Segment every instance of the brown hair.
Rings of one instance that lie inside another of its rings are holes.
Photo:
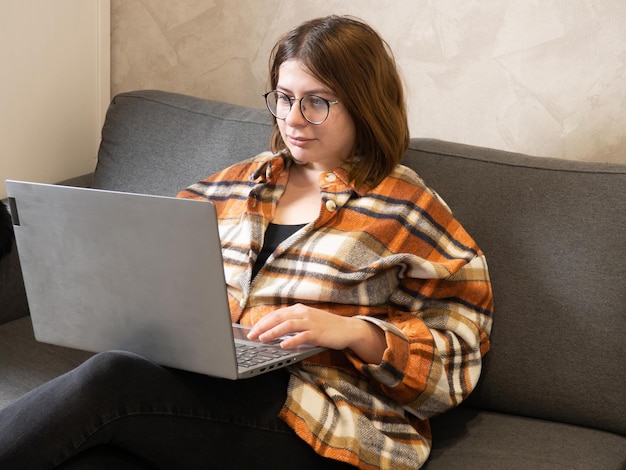
[[[352,117],[356,128],[356,140],[353,157],[355,162],[350,177],[358,185],[365,183],[373,186],[389,175],[405,154],[409,141],[408,123],[403,88],[393,55],[388,45],[376,31],[361,21],[347,16],[330,16],[306,22],[283,36],[273,48],[270,58],[270,87],[275,90],[278,82],[280,65],[288,60],[295,59],[300,61],[313,76],[334,92]],[[285,151],[286,147],[275,123],[271,141],[272,152]]]

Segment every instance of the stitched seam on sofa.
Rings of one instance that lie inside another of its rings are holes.
[[[427,154],[453,157],[457,157],[469,160],[479,161],[491,164],[514,167],[520,167],[547,171],[577,173],[590,174],[605,174],[626,175],[626,165],[622,165],[618,163],[588,162],[582,162],[573,160],[559,159],[551,157],[538,157],[522,154],[510,152],[505,152],[518,159],[519,157],[537,159],[537,163],[543,163],[547,164],[554,160],[565,163],[570,162],[575,165],[577,164],[590,165],[605,165],[610,168],[598,169],[581,169],[553,168],[545,166],[533,165],[525,163],[519,163],[500,161],[478,156],[470,155],[466,153],[457,153],[449,151],[439,151],[422,148],[418,145],[413,144],[409,145],[409,150]],[[481,147],[473,147],[474,151],[482,149]],[[460,146],[466,144],[456,144]],[[484,151],[490,151],[488,148]]]
[[[241,119],[227,118],[220,115],[197,111],[189,108],[174,105],[155,98],[149,98],[145,96],[141,96],[125,93],[115,96],[114,100],[119,98],[126,99],[135,99],[157,103],[171,108],[180,110],[194,114],[213,118],[229,122],[252,124],[271,128],[271,122],[263,122],[252,119]],[[237,105],[215,101],[215,103],[224,104],[228,106],[237,106]],[[246,111],[247,107],[241,107],[243,111]],[[248,108],[252,110],[256,108]]]

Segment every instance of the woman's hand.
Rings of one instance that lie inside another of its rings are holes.
[[[293,348],[305,344],[325,347],[337,350],[350,349],[365,362],[373,364],[379,364],[387,345],[384,332],[375,325],[361,319],[336,315],[323,310],[312,308],[302,304],[297,304],[277,310],[265,316],[253,326],[248,336],[249,339],[264,342],[268,342],[280,337],[290,335],[280,343],[282,348]]]

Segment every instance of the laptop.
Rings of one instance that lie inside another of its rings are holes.
[[[164,366],[230,379],[246,378],[284,367],[321,352],[323,348],[308,346],[287,350],[280,348],[279,341],[268,344],[246,340],[247,328],[231,323],[215,207],[211,202],[8,180],[6,184],[16,240],[35,336],[38,341],[93,352],[124,350],[136,353]],[[247,349],[247,358],[238,363],[237,349]]]

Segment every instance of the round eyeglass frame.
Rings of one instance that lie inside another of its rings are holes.
[[[299,102],[300,111],[305,120],[311,124],[315,125],[319,125],[326,121],[330,113],[330,106],[336,104],[341,100],[330,101],[317,95],[306,95],[298,99],[290,97],[290,96],[283,92],[278,90],[273,90],[264,94],[263,96],[265,100],[267,108],[276,119],[285,120],[292,109],[295,101]],[[303,107],[303,101],[308,98],[314,98],[320,100],[327,104],[327,109],[325,117],[321,120],[314,121],[308,118],[306,114],[306,108]],[[272,110],[268,97],[273,94],[276,94],[287,98],[290,104],[288,113],[281,117],[277,114],[276,110]]]

